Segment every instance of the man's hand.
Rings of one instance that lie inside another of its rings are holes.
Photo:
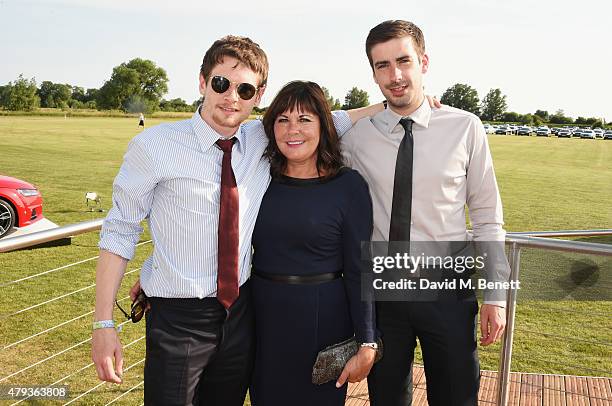
[[[366,378],[370,371],[374,363],[376,352],[373,348],[367,347],[361,347],[356,355],[353,356],[347,363],[336,383],[336,387],[339,388],[346,383],[347,380],[352,383],[359,382]]]
[[[499,340],[502,336],[504,332],[506,323],[506,313],[505,308],[493,305],[483,304],[480,310],[480,319],[481,337],[480,342],[482,346],[487,346]]]
[[[437,99],[435,96],[425,95],[431,108],[440,108],[442,105]]]
[[[129,292],[129,295],[132,302],[134,302],[136,299],[141,289],[140,280],[139,278],[131,288]]]
[[[133,304],[141,290],[140,279],[138,279],[130,289],[129,294],[129,296]],[[146,301],[145,313],[149,311],[150,309],[150,305],[149,301]]]
[[[99,259],[96,268],[96,294],[94,316],[94,320],[111,320],[113,316],[113,310],[115,299],[123,277],[128,260],[106,250],[101,250]],[[92,331],[92,357],[99,379],[110,382],[118,383],[122,382],[121,376],[123,372],[123,360],[122,347],[117,332],[114,328],[101,328]]]
[[[100,380],[119,384],[122,383],[123,361],[122,346],[118,336],[117,331],[113,328],[103,328],[94,330],[92,336],[92,359],[95,365],[98,377]],[[115,366],[113,366],[113,360]]]

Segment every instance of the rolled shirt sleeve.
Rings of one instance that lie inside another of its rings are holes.
[[[99,244],[99,248],[109,251],[130,261],[134,257],[135,247],[143,230],[140,222],[149,216],[155,188],[158,182],[153,159],[144,147],[142,138],[137,137],[131,141],[118,174],[113,182],[113,205],[103,223]]]
[[[335,111],[332,111],[332,116],[335,127],[339,137],[343,136],[347,131],[351,129],[352,125],[351,119],[347,112],[343,110],[339,110]]]

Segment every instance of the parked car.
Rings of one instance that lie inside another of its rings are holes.
[[[495,134],[505,134],[507,135],[512,134],[512,131],[509,126],[501,126],[496,129]]]
[[[589,129],[583,129],[581,132],[581,133],[580,137],[584,139],[595,139],[595,133],[593,130]]]
[[[612,139],[612,130],[606,130],[604,133],[604,139]]]
[[[43,204],[42,197],[38,189],[33,185],[27,182],[14,178],[0,175],[0,239],[4,236],[14,227],[23,227],[31,224],[43,218]]]
[[[542,127],[537,128],[535,132],[537,136],[548,136],[551,134],[551,130],[547,127],[546,126],[542,126]]]
[[[557,133],[557,137],[561,138],[564,137],[571,138],[572,135],[572,131],[568,128],[561,128]]]
[[[572,137],[576,137],[580,138],[581,136],[582,129],[580,128],[574,128],[572,132]]]
[[[555,127],[551,128],[551,134],[556,135],[558,135],[558,133],[560,129],[559,127]]]
[[[525,135],[529,136],[532,132],[532,128],[527,126],[522,126],[518,128],[516,132],[517,135]]]
[[[487,123],[484,123],[483,125],[486,133],[489,134],[495,133],[494,132],[495,130],[493,126]]]
[[[593,131],[595,135],[595,139],[596,138],[604,139],[604,131],[602,129],[598,128],[594,129]]]

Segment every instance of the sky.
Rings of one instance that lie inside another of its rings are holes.
[[[383,98],[375,83],[365,53],[365,38],[372,27],[388,18],[414,21],[424,32],[430,68],[425,78],[426,93],[440,97],[454,83],[464,83],[476,88],[481,100],[490,89],[499,88],[507,97],[509,111],[532,113],[539,109],[553,113],[561,108],[568,116],[599,117],[612,121],[612,51],[612,3],[602,0],[514,0],[400,1],[390,0],[368,1],[293,1],[281,0],[263,1],[147,0],[0,0],[0,85],[15,80],[19,74],[36,78],[37,82],[48,81],[98,88],[110,77],[113,67],[136,57],[152,60],[167,71],[169,79],[168,99],[179,97],[190,103],[199,98],[197,81],[202,57],[213,41],[227,34],[249,36],[266,51],[270,64],[268,87],[260,106],[267,106],[283,84],[295,79],[312,80],[329,89],[331,94],[342,101],[348,90],[355,86],[368,92],[372,103]]]

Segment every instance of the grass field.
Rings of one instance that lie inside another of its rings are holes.
[[[30,116],[37,117],[73,118],[71,117],[88,118],[100,118],[105,117],[122,118],[134,120],[138,119],[140,113],[127,113],[121,110],[106,110],[84,109],[72,109],[44,108],[39,108],[32,111],[18,111],[0,110],[0,116],[19,117],[26,117]],[[145,118],[162,119],[181,119],[191,117],[193,113],[189,112],[177,112],[157,111],[151,114],[147,114]]]
[[[87,367],[90,361],[90,336],[94,291],[93,287],[98,234],[90,233],[74,238],[71,246],[13,252],[0,255],[0,384],[50,384],[65,377],[73,398],[98,385],[93,367]],[[529,289],[549,289],[555,301],[524,301],[519,303],[513,369],[521,371],[611,376],[612,304],[610,300],[612,267],[609,259],[570,254],[553,254],[528,249],[523,255],[522,274]],[[489,136],[505,212],[506,230],[513,231],[612,228],[612,141],[531,137]],[[61,225],[97,218],[101,214],[86,212],[84,194],[96,190],[102,197],[102,207],[109,209],[111,202],[111,186],[129,140],[139,131],[136,120],[98,117],[8,117],[0,117],[0,173],[28,180],[41,188],[45,203],[44,216]],[[121,334],[125,349],[125,367],[134,366],[124,373],[125,383],[119,387],[105,384],[74,402],[81,404],[105,404],[129,390],[134,389],[118,400],[119,404],[141,404],[144,348],[144,323],[128,323]],[[151,243],[144,243],[127,269],[135,271],[126,276],[118,297],[123,298],[151,249]],[[481,350],[482,368],[497,369],[499,349],[497,345]],[[88,259],[92,260],[18,283],[6,284],[18,279]],[[24,309],[72,292],[69,296],[14,314]],[[65,322],[65,324],[20,343],[14,343]],[[53,357],[10,378],[3,379],[48,357]],[[583,341],[569,341],[551,335],[576,337]],[[584,240],[611,243],[610,237]],[[160,119],[149,119],[148,126],[158,123]],[[141,241],[149,240],[146,231]],[[122,320],[118,310],[115,319]],[[74,345],[72,349],[56,355]]]

